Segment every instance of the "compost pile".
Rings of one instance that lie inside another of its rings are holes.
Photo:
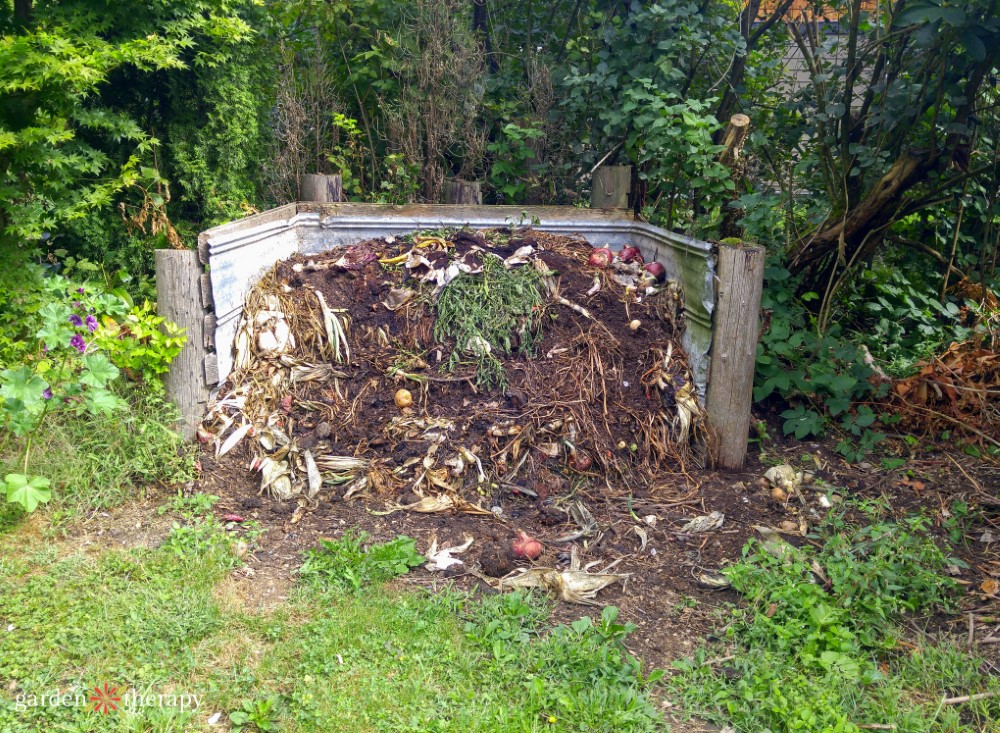
[[[636,248],[594,249],[585,240],[522,229],[444,231],[370,240],[312,257],[298,256],[277,264],[248,295],[237,334],[234,370],[215,398],[199,431],[199,439],[260,475],[260,492],[277,500],[297,499],[307,509],[321,491],[343,492],[343,498],[380,495],[390,502],[390,510],[490,512],[504,492],[543,500],[589,483],[607,492],[624,492],[666,470],[681,470],[699,454],[705,433],[703,412],[680,339],[684,328],[682,292],[657,263],[644,264]]]

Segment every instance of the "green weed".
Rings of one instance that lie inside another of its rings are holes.
[[[365,586],[386,581],[406,573],[412,568],[422,564],[426,559],[417,552],[415,540],[401,535],[386,543],[366,545],[370,535],[364,532],[349,531],[338,541],[320,540],[320,547],[307,551],[305,560],[299,572],[304,583],[313,590],[328,589],[359,591]]]
[[[816,537],[818,549],[808,544],[782,556],[766,543],[748,542],[742,560],[725,571],[749,605],[735,611],[726,631],[727,652],[702,649],[691,659],[674,663],[679,673],[670,684],[691,710],[711,719],[730,722],[741,730],[858,732],[866,725],[893,725],[898,731],[972,733],[982,721],[997,713],[997,702],[972,703],[960,717],[936,703],[954,689],[976,692],[998,686],[980,672],[970,655],[947,645],[936,648],[924,642],[916,647],[900,644],[906,613],[952,609],[957,585],[941,573],[952,560],[929,538],[925,519],[916,517],[899,523],[879,521],[859,526],[839,516],[825,523]],[[711,661],[710,656],[726,657],[725,665]]]
[[[50,417],[42,430],[34,435],[29,470],[46,475],[54,489],[52,503],[64,519],[98,510],[105,510],[141,494],[144,486],[155,483],[178,483],[193,478],[193,460],[175,429],[179,416],[175,407],[160,396],[137,389],[128,389],[121,394],[127,406],[110,416],[64,414]],[[0,454],[0,474],[20,470],[21,444],[13,439]]]

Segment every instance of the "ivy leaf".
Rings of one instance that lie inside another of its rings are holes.
[[[91,388],[102,388],[118,377],[119,371],[104,354],[97,353],[88,355],[83,358],[84,370],[80,379],[81,383]]]
[[[41,476],[29,476],[22,474],[9,474],[5,476],[7,502],[19,503],[28,512],[33,512],[37,507],[39,503],[47,503],[51,498],[50,480]]]

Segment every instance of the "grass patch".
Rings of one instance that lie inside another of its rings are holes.
[[[507,375],[497,354],[510,355],[517,353],[531,355],[541,336],[542,295],[541,290],[542,275],[532,264],[507,270],[501,260],[493,255],[483,255],[483,271],[477,275],[461,274],[444,288],[438,300],[434,336],[439,341],[449,338],[455,339],[455,346],[446,364],[447,369],[451,370],[471,356],[477,367],[477,385],[485,389],[497,387],[506,392]]]
[[[41,474],[50,479],[53,490],[52,504],[57,519],[66,519],[82,513],[108,509],[136,496],[146,485],[159,482],[172,483],[190,480],[193,476],[193,457],[175,430],[179,417],[176,408],[162,397],[133,387],[122,395],[128,405],[110,416],[75,416],[67,414],[49,416],[39,433],[33,435],[27,473]],[[2,473],[23,471],[23,442],[13,439],[0,456]],[[0,532],[4,515],[0,513]]]
[[[286,605],[265,613],[236,600],[228,574],[235,565],[232,533],[204,516],[211,499],[174,501],[167,509],[178,514],[178,525],[159,548],[64,554],[64,547],[44,543],[23,524],[0,538],[0,731],[201,731],[211,715],[221,712],[222,730],[265,731],[511,731],[655,731],[665,729],[647,694],[651,683],[621,643],[631,628],[617,623],[616,612],[607,608],[600,618],[551,627],[548,603],[520,592],[476,601],[456,592],[399,592],[379,582],[408,569],[416,553],[404,538],[371,547],[356,533],[309,554],[314,568]],[[99,715],[87,705],[30,705],[31,697],[54,692],[82,694],[105,682],[143,694],[198,694],[198,708],[148,707]]]
[[[691,659],[674,663],[679,672],[670,683],[689,710],[711,720],[734,725],[738,730],[859,732],[872,725],[913,733],[970,733],[987,730],[986,724],[1000,716],[1000,697],[953,707],[940,704],[946,697],[1000,689],[1000,682],[979,672],[981,660],[971,653],[948,644],[934,646],[925,639],[903,642],[905,614],[952,610],[956,584],[942,574],[946,565],[953,563],[928,535],[925,519],[915,518],[899,523],[878,521],[870,507],[870,524],[858,526],[838,517],[827,522],[815,538],[817,547],[807,544],[798,549],[774,539],[746,544],[742,561],[724,571],[749,604],[733,613],[723,646],[701,650]]]

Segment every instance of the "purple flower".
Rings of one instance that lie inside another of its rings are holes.
[[[97,328],[98,324],[96,318],[92,315],[88,315],[86,318],[86,323],[87,327],[90,332],[94,332]]]
[[[77,349],[82,354],[86,349],[87,345],[85,341],[80,334],[74,334],[70,341],[70,345]]]
[[[84,308],[83,304],[79,301],[74,301],[72,305],[74,309],[78,310],[82,310]]]
[[[69,320],[70,324],[76,327],[81,327],[83,324],[83,319],[78,315],[74,314],[69,316],[68,320]]]
[[[45,388],[42,393],[42,395],[43,399],[47,400],[52,399],[53,395],[51,388]]]
[[[82,295],[85,293],[85,289],[82,287],[81,287],[77,289],[77,292]]]

